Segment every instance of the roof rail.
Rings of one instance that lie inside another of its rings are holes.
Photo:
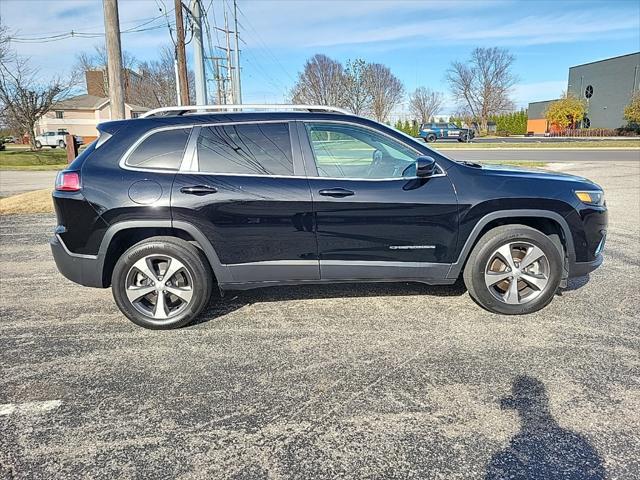
[[[182,115],[186,113],[197,113],[214,112],[235,111],[257,110],[282,111],[293,111],[300,110],[312,112],[331,112],[345,114],[351,114],[347,111],[337,107],[318,105],[298,105],[276,104],[241,104],[239,105],[204,105],[174,106],[157,108],[144,113],[139,118],[158,116],[172,112],[176,115]]]

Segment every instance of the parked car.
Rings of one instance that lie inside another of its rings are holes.
[[[419,136],[429,143],[434,142],[438,139],[456,139],[460,142],[467,142],[475,137],[474,129],[458,127],[455,123],[427,123],[420,126]]]
[[[69,133],[65,131],[49,131],[35,137],[35,144],[36,148],[40,149],[44,146],[48,146],[52,148],[60,147],[61,148],[66,148],[66,137]],[[74,138],[78,146],[84,143],[81,136],[74,135]]]
[[[4,143],[15,143],[17,142],[17,138],[13,136],[8,136],[4,138]]]
[[[414,281],[430,284],[452,284],[462,277],[473,299],[489,311],[505,314],[525,314],[544,308],[570,277],[586,274],[601,265],[607,229],[607,209],[602,188],[583,177],[453,161],[412,138],[382,124],[327,107],[291,107],[286,111],[225,111],[249,107],[219,106],[204,112],[205,107],[172,107],[153,110],[139,119],[114,121],[98,125],[100,136],[57,177],[53,198],[58,222],[50,245],[58,268],[66,277],[85,286],[111,288],[118,308],[136,324],[153,329],[180,327],[192,321],[207,304],[214,286],[223,292],[277,285],[346,282]]]

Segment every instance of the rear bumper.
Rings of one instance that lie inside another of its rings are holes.
[[[74,282],[85,286],[103,288],[102,273],[102,263],[97,256],[74,254],[68,251],[61,238],[56,234],[50,241],[51,250],[58,270],[68,279]]]
[[[600,254],[596,256],[595,260],[588,262],[577,262],[573,263],[570,267],[569,276],[570,278],[575,277],[584,276],[598,268],[603,262],[603,256],[604,255]]]

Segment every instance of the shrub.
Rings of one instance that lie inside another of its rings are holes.
[[[584,100],[578,98],[571,94],[567,93],[560,99],[550,104],[545,113],[545,117],[549,122],[551,124],[563,129],[571,126],[575,127],[576,123],[583,119],[586,111],[586,106]]]
[[[640,124],[640,92],[633,93],[633,95],[629,104],[625,107],[624,112],[624,117],[629,123],[629,125],[636,125]]]
[[[496,133],[503,136],[514,135],[523,135],[526,133],[527,121],[527,112],[525,109],[515,112],[505,113],[498,115],[491,116],[489,120],[496,124]]]

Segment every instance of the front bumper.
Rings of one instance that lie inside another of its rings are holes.
[[[104,286],[102,276],[102,263],[98,256],[74,254],[69,252],[59,236],[55,235],[50,241],[51,250],[58,270],[68,279],[74,282],[85,286],[103,288]]]
[[[587,262],[575,262],[570,266],[569,273],[569,278],[577,277],[586,275],[598,268],[603,263],[604,257],[600,252],[593,261]]]

